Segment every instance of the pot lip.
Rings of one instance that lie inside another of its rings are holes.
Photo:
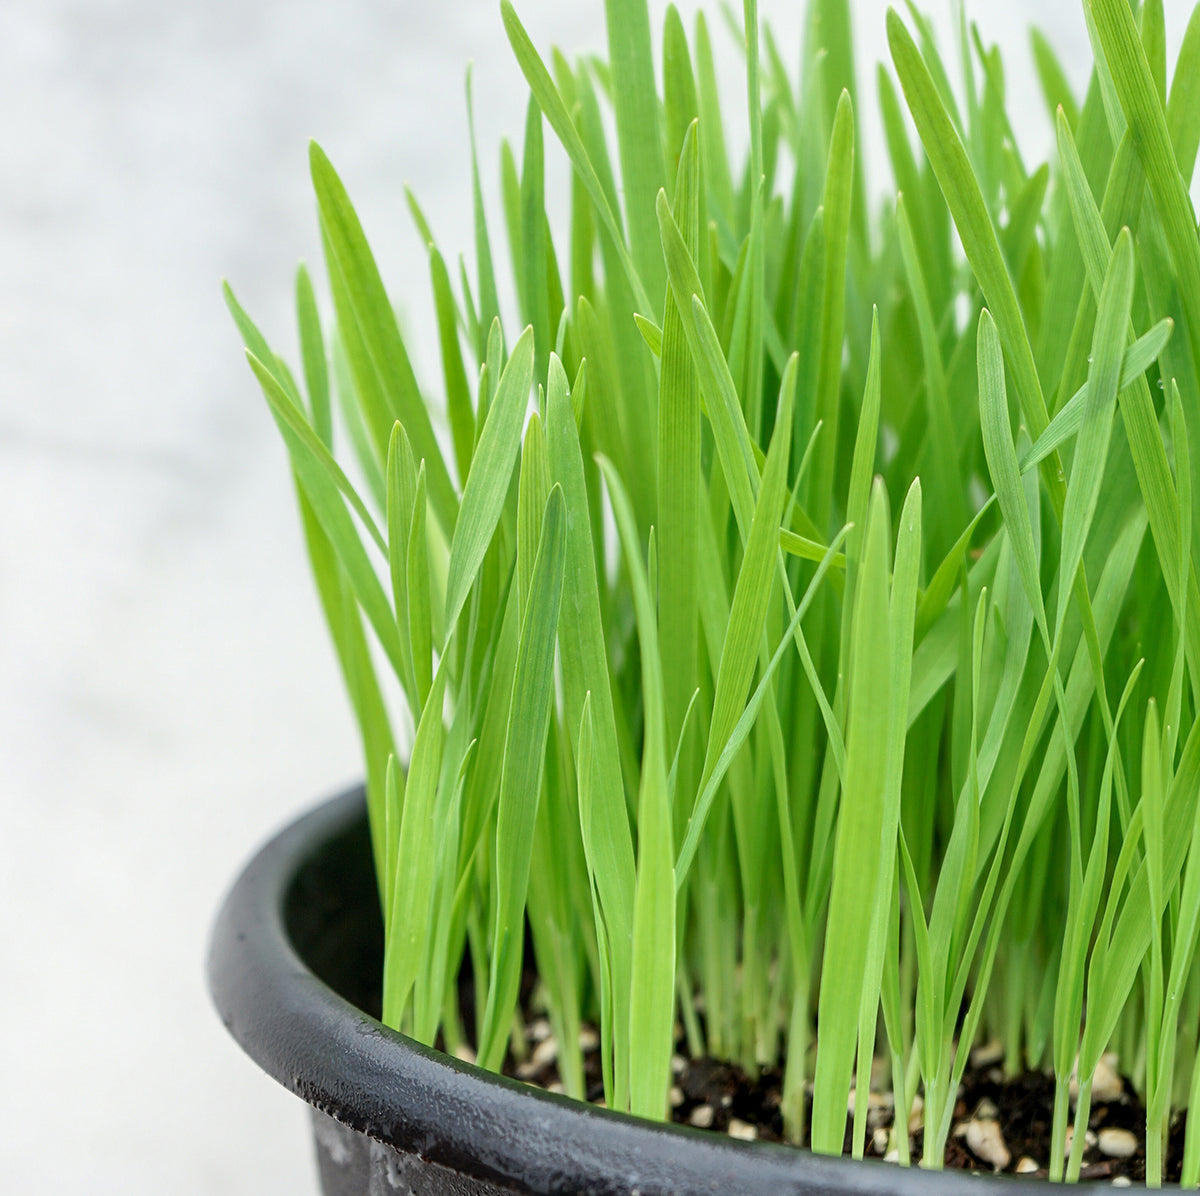
[[[284,914],[286,896],[300,867],[327,843],[365,818],[365,795],[361,784],[311,809],[273,836],[244,867],[223,902],[211,934],[207,965],[209,991],[226,1028],[252,1059],[283,1086],[340,1123],[375,1140],[481,1180],[537,1191],[586,1191],[591,1193],[672,1192],[683,1196],[724,1191],[780,1196],[784,1193],[843,1193],[847,1196],[929,1196],[1050,1187],[1049,1181],[919,1170],[876,1161],[829,1157],[774,1143],[739,1141],[690,1127],[648,1121],[587,1104],[489,1073],[411,1040],[354,1007],[308,969],[289,939]]]

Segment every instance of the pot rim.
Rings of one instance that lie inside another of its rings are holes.
[[[272,837],[244,867],[224,901],[212,930],[207,965],[209,992],[229,1032],[256,1063],[291,1092],[344,1125],[405,1153],[414,1154],[475,1179],[536,1192],[587,1192],[596,1194],[741,1192],[775,1196],[837,1192],[850,1196],[926,1196],[1051,1188],[1049,1181],[905,1168],[883,1162],[824,1156],[777,1143],[740,1141],[700,1129],[650,1121],[584,1103],[490,1073],[411,1040],[353,1006],[312,972],[291,942],[285,919],[286,897],[301,867],[331,841],[366,819],[364,791],[361,784],[313,808]]]

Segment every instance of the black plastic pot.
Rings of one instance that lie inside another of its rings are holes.
[[[475,1196],[521,1193],[587,1193],[596,1196],[719,1196],[841,1193],[850,1196],[945,1196],[1031,1189],[1030,1181],[903,1169],[890,1164],[834,1159],[768,1143],[739,1142],[702,1130],[656,1124],[556,1096],[482,1071],[420,1045],[385,1027],[360,1008],[378,999],[382,931],[370,856],[363,792],[360,787],[318,807],[271,840],[248,864],[226,899],[214,927],[208,965],[210,991],[226,1026],[250,1056],[274,1078],[311,1105],[319,1173],[324,1196],[382,1196],[396,1192]]]

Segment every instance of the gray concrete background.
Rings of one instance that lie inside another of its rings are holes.
[[[295,812],[358,774],[358,747],[309,582],[283,452],[245,363],[218,289],[226,275],[277,347],[294,354],[290,280],[298,258],[319,259],[306,162],[307,137],[320,139],[347,182],[414,339],[418,375],[438,391],[437,357],[420,343],[431,327],[425,254],[404,207],[402,183],[414,184],[447,257],[471,246],[462,69],[473,58],[480,145],[493,201],[499,135],[520,135],[526,93],[506,47],[495,1],[291,4],[278,0],[7,0],[0,8],[0,878],[0,1187],[5,1193],[241,1194],[315,1191],[304,1110],[243,1058],[210,1010],[201,974],[208,926],[224,887],[255,844]],[[1083,82],[1087,43],[1077,5],[967,5],[1005,50],[1025,149],[1047,153],[1051,138],[1028,69],[1026,25],[1035,14],[1061,48],[1077,86]],[[575,52],[603,46],[601,5],[527,0],[518,6],[537,45]],[[855,0],[862,64],[884,57],[883,0]],[[798,44],[799,5],[761,1],[785,48]],[[734,57],[721,30],[727,98],[740,96]],[[1182,0],[1167,0],[1170,37],[1177,45],[1187,13]],[[868,112],[868,156],[881,142]]]

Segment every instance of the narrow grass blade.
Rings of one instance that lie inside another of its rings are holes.
[[[664,695],[654,608],[649,581],[641,561],[632,507],[610,462],[601,461],[631,579],[640,644],[645,722],[638,814],[639,840],[632,943],[633,965],[629,1003],[630,1109],[636,1115],[661,1119],[665,1114],[674,1036],[675,950],[675,879],[665,751]]]
[[[452,634],[502,512],[512,476],[533,379],[534,337],[533,328],[527,328],[518,340],[506,365],[487,415],[474,456],[474,464],[463,493],[462,510],[451,541],[446,590],[446,635]]]
[[[1134,266],[1132,239],[1127,229],[1121,233],[1114,248],[1099,303],[1093,343],[1087,402],[1076,446],[1063,514],[1059,596],[1056,635],[1060,635],[1074,577],[1078,569],[1099,498],[1108,452],[1120,378],[1125,335],[1133,296]]]
[[[501,11],[507,34],[517,60],[539,106],[555,132],[589,194],[632,289],[637,309],[652,314],[658,309],[650,300],[625,243],[624,234],[611,207],[603,186],[581,138],[549,73],[519,20],[509,0],[502,0]]]
[[[496,819],[496,886],[493,958],[485,1015],[480,1034],[479,1064],[496,1071],[502,1062],[519,987],[523,947],[525,903],[553,690],[554,657],[564,569],[566,526],[562,489],[553,487],[544,512],[541,539],[530,585],[530,604],[522,619],[499,790]]]
[[[665,184],[660,107],[655,84],[647,0],[604,0],[619,154],[631,253],[640,278],[651,297],[663,293],[665,278],[654,219],[654,197]],[[658,313],[657,305],[648,312]]]
[[[841,381],[845,319],[846,269],[854,177],[855,143],[853,106],[848,92],[843,92],[838,102],[831,132],[822,205],[825,255],[825,283],[821,314],[821,324],[815,404],[817,417],[823,424],[828,444],[837,445],[839,436]],[[814,470],[809,491],[811,496],[810,509],[817,526],[824,532],[829,515],[834,484],[836,453],[821,454]]]
[[[421,714],[408,773],[398,838],[397,859],[405,861],[404,867],[394,866],[392,903],[388,917],[384,967],[383,1022],[399,1030],[416,980],[429,924],[435,853],[435,821],[433,815],[445,741],[442,708],[447,674],[444,668],[439,671]]]
[[[448,272],[439,250],[432,243],[429,247],[430,265],[446,396],[446,401],[458,477],[464,485],[469,471],[474,440],[475,420],[465,366],[458,337],[458,319]]]
[[[1078,432],[1083,423],[1088,406],[1089,383],[1085,382],[1058,411],[1036,443],[1021,458],[1020,467],[1023,474],[1044,460]],[[1154,364],[1172,335],[1175,323],[1167,316],[1137,339],[1123,354],[1118,392],[1134,384],[1140,376]]]
[[[1010,427],[1004,372],[1004,360],[996,327],[986,308],[981,315],[978,327],[978,359],[981,426],[985,453],[993,484],[1013,550],[1018,571],[1029,602],[1044,630],[1047,625],[1038,573],[1038,562],[1029,510],[1027,506]]]
[[[994,227],[972,166],[926,65],[899,16],[889,8],[887,20],[888,39],[894,63],[925,150],[954,219],[965,252],[993,312],[1000,338],[1012,367],[1020,406],[1032,439],[1037,440],[1049,422],[1046,406],[1016,293]]]
[[[706,781],[741,712],[752,677],[769,604],[778,551],[778,530],[786,494],[787,464],[791,446],[791,417],[796,375],[796,357],[792,358],[781,385],[780,415],[772,439],[741,566],[734,589],[718,670],[701,785]]]
[[[312,283],[306,267],[302,263],[297,271],[295,286],[297,314],[301,351],[313,429],[327,448],[332,448],[332,420],[326,348]]]
[[[1088,9],[1094,21],[1105,60],[1112,75],[1115,92],[1130,129],[1178,276],[1181,303],[1186,314],[1194,361],[1200,366],[1200,242],[1197,238],[1195,214],[1177,165],[1164,110],[1130,10],[1124,0],[1088,0]]]
[[[700,517],[701,431],[699,380],[688,348],[682,313],[668,289],[665,304],[658,413],[658,496],[659,568],[658,637],[661,647],[666,709],[666,733],[672,741],[678,737],[695,682],[697,659],[698,606],[698,522]],[[685,134],[675,191],[675,214],[689,252],[696,255],[699,235],[699,161],[696,124],[692,124]]]
[[[886,753],[878,749],[889,737],[888,700],[891,654],[888,604],[889,522],[882,485],[873,490],[864,548],[862,572],[855,599],[848,702],[847,775],[837,825],[826,939],[837,951],[826,954],[821,978],[818,1014],[821,1031],[814,1082],[812,1146],[818,1153],[841,1153],[870,927],[877,902],[887,770]]]
[[[459,503],[436,440],[427,408],[420,393],[390,303],[361,226],[344,187],[328,158],[314,141],[310,145],[310,166],[323,226],[333,256],[329,266],[339,274],[364,347],[369,356],[388,409],[387,428],[381,432],[383,446],[395,418],[404,423],[418,457],[426,460],[430,478],[430,498],[439,522],[448,536],[453,532]]]
[[[357,597],[393,667],[400,671],[402,658],[394,615],[343,502],[342,496],[322,464],[282,417],[277,421],[288,447],[297,476],[314,513],[334,548]],[[265,365],[247,350],[247,358],[273,410],[296,410],[291,400]]]

